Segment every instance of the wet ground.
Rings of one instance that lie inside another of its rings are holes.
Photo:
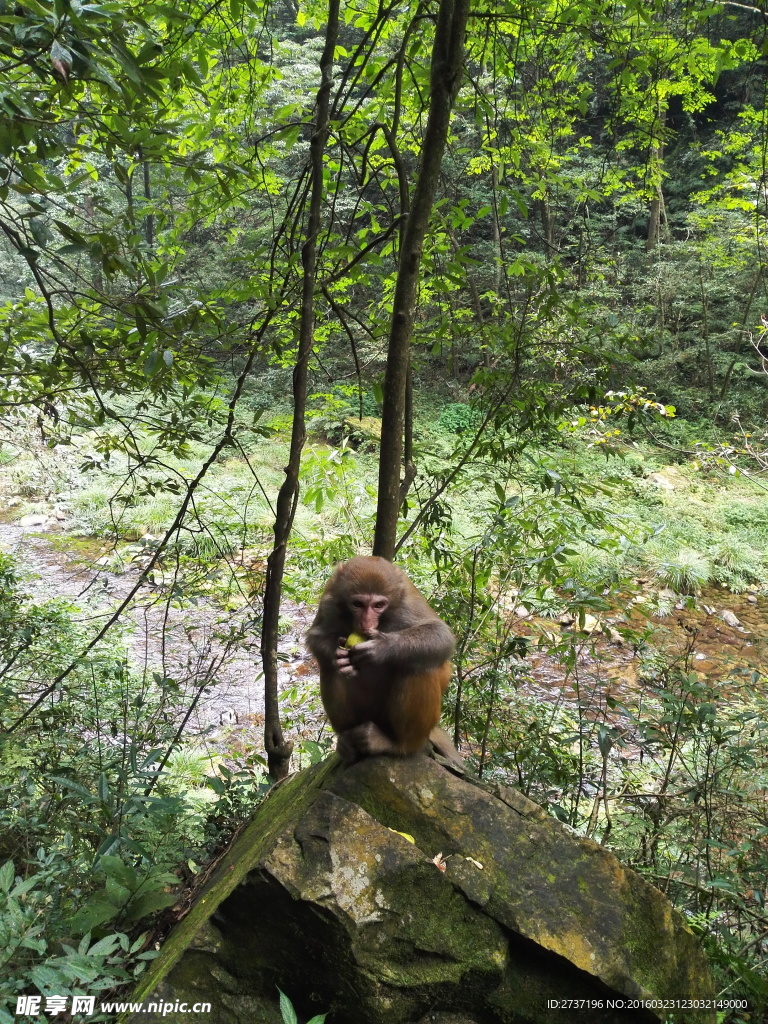
[[[255,616],[259,608],[248,606],[229,612],[204,599],[182,607],[172,604],[151,583],[143,584],[125,615],[130,626],[123,638],[134,668],[141,672],[160,672],[179,681],[188,694],[205,687],[191,724],[193,731],[208,731],[236,723],[255,725],[262,721],[264,706],[258,627]],[[26,575],[25,588],[37,601],[60,597],[73,603],[75,620],[100,628],[139,580],[140,564],[116,574],[96,562],[105,556],[97,544],[80,542],[61,533],[46,535],[14,524],[0,523],[0,548],[16,555]],[[294,605],[285,612],[293,624],[281,638],[279,682],[282,689],[294,684],[298,672],[307,670],[302,637],[308,626],[308,612]]]
[[[606,697],[634,704],[648,677],[648,658],[655,650],[699,678],[722,681],[721,693],[736,696],[754,670],[764,674],[768,668],[768,598],[755,594],[736,595],[714,588],[689,601],[668,601],[668,615],[651,615],[655,593],[640,585],[634,594],[625,594],[610,610],[586,621],[586,631],[576,622],[523,618],[513,625],[516,633],[530,637],[531,645],[520,680],[523,690],[548,701],[556,699],[590,708],[589,717],[606,713]],[[256,605],[226,612],[205,597],[181,608],[170,603],[157,588],[145,582],[125,615],[131,626],[124,640],[131,659],[138,671],[161,672],[180,681],[188,693],[205,688],[191,724],[192,730],[218,734],[232,726],[249,731],[262,723],[264,705]],[[0,523],[0,548],[14,552],[29,575],[26,586],[35,599],[64,598],[73,603],[76,619],[100,627],[136,584],[140,574],[140,563],[119,573],[97,563],[105,557],[97,542],[71,537],[62,532],[44,533],[15,524]],[[293,604],[284,606],[283,616],[290,624],[280,640],[280,689],[307,682],[313,672],[302,642],[313,610]],[[569,634],[577,640],[577,658],[569,669],[551,648]]]
[[[558,622],[530,617],[515,624],[515,633],[529,637],[528,676],[523,683],[523,690],[546,700],[557,698],[572,706],[582,704],[590,721],[601,717],[610,723],[619,717],[608,708],[609,698],[635,708],[645,693],[663,683],[664,668],[673,670],[667,679],[673,679],[675,671],[695,674],[697,679],[714,684],[717,696],[739,699],[746,696],[753,685],[764,690],[768,664],[768,599],[758,594],[734,594],[718,588],[709,588],[694,598],[675,597],[666,603],[665,615],[653,613],[657,592],[640,587],[633,593],[611,599],[611,609],[586,621],[584,629],[578,621]],[[569,633],[576,645],[575,662],[567,666],[550,650]]]

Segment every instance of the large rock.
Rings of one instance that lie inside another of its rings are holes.
[[[211,1002],[208,1024],[279,1024],[276,985],[289,994],[302,1018],[329,1010],[332,1024],[401,1024],[432,1019],[504,1024],[577,1021],[634,1024],[665,1019],[670,1009],[637,1009],[638,1000],[710,1000],[714,995],[707,962],[694,936],[663,895],[596,843],[577,838],[514,789],[496,791],[451,774],[430,758],[372,759],[345,769],[335,757],[277,786],[220,865],[213,881],[167,942],[134,998],[173,1004]],[[145,1011],[133,1016],[136,1023],[190,1021],[189,1014]],[[680,1010],[676,1021],[714,1022],[714,1012]],[[444,872],[434,861],[442,853]],[[585,1001],[565,1007],[563,1000]]]
[[[44,514],[27,514],[19,520],[19,525],[24,528],[45,527],[48,523],[48,516]]]

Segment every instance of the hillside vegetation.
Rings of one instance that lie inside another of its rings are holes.
[[[0,6],[0,766],[0,971],[10,980],[0,1024],[12,1024],[17,996],[112,992],[135,981],[221,851],[275,778],[321,758],[333,746],[302,639],[323,582],[336,562],[358,552],[394,555],[457,635],[457,655],[443,718],[476,772],[517,786],[580,833],[607,845],[666,892],[700,935],[716,969],[724,1021],[758,1021],[765,1010],[768,735],[763,637],[768,616],[768,299],[765,270],[767,29],[763,10],[737,3],[427,0],[419,5],[241,0],[218,4],[33,2]]]

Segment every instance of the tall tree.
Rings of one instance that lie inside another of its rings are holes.
[[[321,83],[317,93],[315,122],[310,142],[310,198],[304,242],[301,250],[302,282],[298,345],[293,372],[293,412],[290,450],[283,483],[278,493],[272,553],[268,557],[264,599],[261,651],[265,684],[265,745],[270,776],[278,780],[287,774],[293,743],[284,739],[279,716],[277,648],[280,607],[287,546],[298,502],[300,461],[306,435],[305,415],[307,391],[307,370],[314,342],[317,254],[325,187],[324,178],[324,153],[329,131],[330,96],[333,78],[333,61],[339,25],[339,0],[329,0],[324,49],[320,58]]]
[[[407,216],[395,288],[388,343],[384,390],[379,475],[379,488],[373,553],[391,559],[394,555],[397,537],[397,522],[401,496],[401,472],[409,363],[423,247],[436,194],[443,154],[448,136],[452,108],[460,87],[464,66],[464,43],[469,10],[469,0],[440,0],[430,66],[430,90],[428,119],[422,145],[417,183]]]

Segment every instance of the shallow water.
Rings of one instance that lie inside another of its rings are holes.
[[[610,637],[599,628],[590,635],[579,634],[577,624],[566,626],[536,617],[515,622],[514,632],[532,638],[520,689],[540,699],[583,707],[588,718],[610,721],[616,718],[605,705],[608,697],[633,705],[648,687],[644,658],[651,647],[663,652],[667,659],[707,680],[723,682],[719,690],[722,695],[738,696],[754,670],[764,674],[768,668],[768,599],[711,589],[664,617],[651,616],[628,594],[599,619]],[[217,734],[231,726],[255,740],[263,720],[264,703],[258,633],[255,629],[228,646],[225,637],[227,630],[246,627],[252,608],[229,612],[204,599],[182,608],[171,606],[150,583],[143,584],[124,617],[131,626],[124,638],[129,657],[138,672],[161,672],[178,680],[188,693],[207,686],[190,723],[190,732]],[[103,551],[96,544],[59,533],[54,536],[0,522],[0,547],[14,552],[29,575],[25,586],[35,600],[63,597],[73,604],[75,619],[101,626],[138,580],[138,566],[117,574],[93,563]],[[292,624],[280,639],[280,690],[311,678],[314,671],[302,643],[313,609],[291,604],[283,612]],[[557,656],[547,652],[547,642],[536,642],[543,632],[552,640],[570,632],[578,650],[574,666],[568,670]],[[726,609],[736,614],[741,626],[730,626],[719,616]],[[90,562],[83,558],[84,548],[93,552]]]
[[[658,673],[662,663],[715,685],[716,696],[736,699],[747,696],[753,686],[765,691],[765,676],[768,671],[768,600],[762,596],[736,595],[718,588],[709,588],[694,599],[683,599],[665,616],[650,614],[652,604],[633,602],[637,596],[650,598],[651,594],[622,595],[611,610],[600,615],[600,624],[590,635],[579,633],[577,623],[565,627],[536,617],[516,623],[515,632],[531,637],[529,660],[532,676],[522,685],[525,691],[549,699],[558,698],[571,706],[581,705],[588,718],[613,722],[618,718],[605,703],[608,697],[635,708],[644,695],[653,691],[660,681]],[[574,665],[567,667],[551,650],[551,640],[563,639],[569,633],[577,651]],[[728,625],[721,616],[724,611],[735,613],[740,625]],[[549,637],[536,641],[543,630]]]
[[[207,686],[190,723],[191,731],[207,731],[232,724],[259,725],[263,720],[264,700],[258,632],[247,628],[255,610],[247,607],[235,612],[225,611],[205,599],[181,608],[172,605],[149,583],[143,584],[124,616],[130,627],[124,641],[133,667],[140,672],[160,672],[179,681],[188,694]],[[78,538],[68,551],[65,534],[56,534],[56,544],[50,536],[12,524],[0,523],[0,548],[15,554],[27,576],[25,587],[35,601],[62,597],[72,604],[74,620],[101,627],[138,581],[140,570],[137,566],[118,574],[83,559]],[[295,626],[281,640],[282,658],[279,676],[281,689],[295,682],[296,668],[302,659],[290,653],[300,647],[304,616],[299,609],[291,610]],[[229,629],[246,631],[233,645],[227,641]]]

